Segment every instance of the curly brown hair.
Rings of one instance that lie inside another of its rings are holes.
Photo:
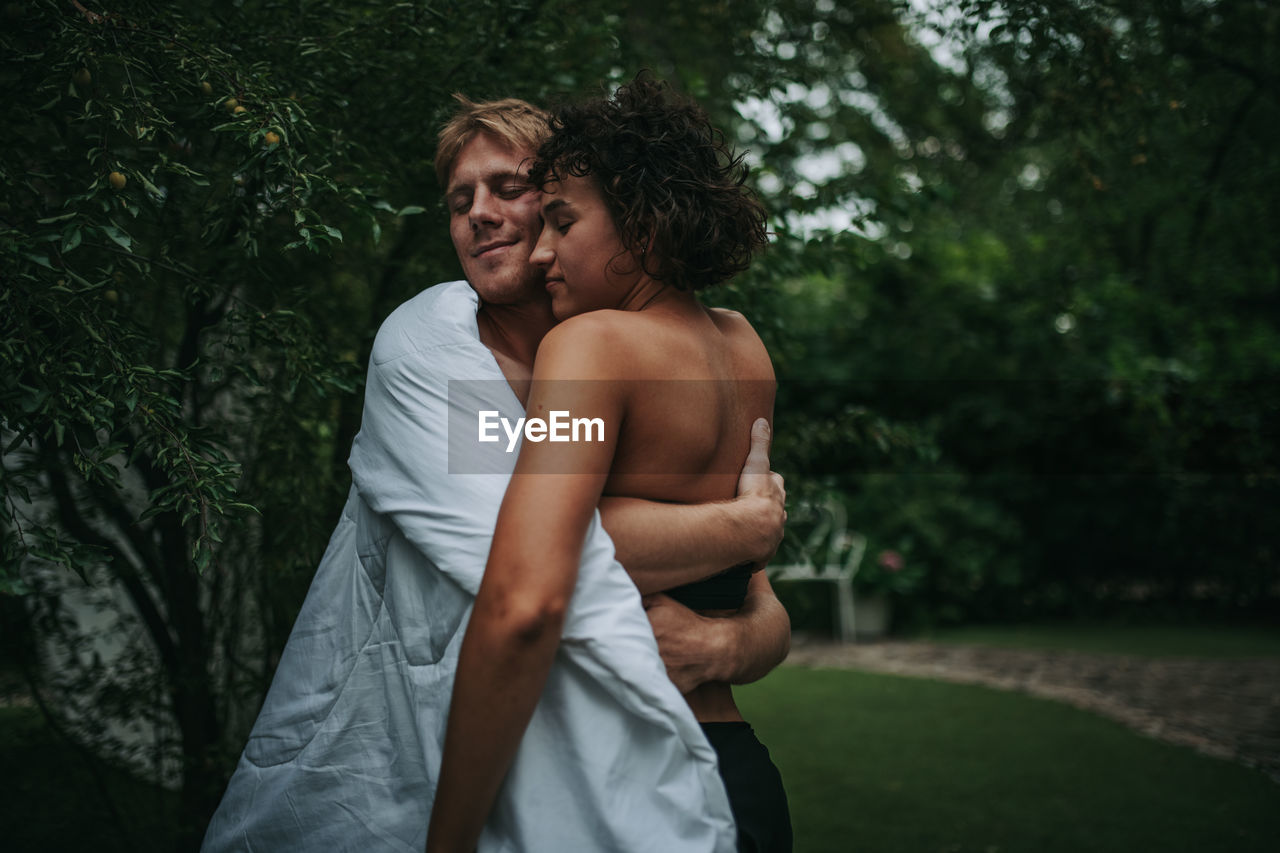
[[[552,112],[552,135],[541,145],[530,170],[530,179],[540,187],[563,176],[590,177],[601,190],[624,247],[638,258],[646,275],[682,290],[698,290],[723,281],[748,268],[752,255],[767,243],[766,218],[762,204],[745,183],[749,170],[741,155],[734,152],[700,107],[643,74],[608,98],[564,106]]]

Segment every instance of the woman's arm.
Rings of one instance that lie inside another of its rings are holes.
[[[567,410],[578,416],[602,418],[605,425],[603,442],[525,442],[499,513],[490,554],[460,652],[447,727],[441,770],[428,833],[427,851],[472,852],[537,703],[556,652],[575,583],[586,530],[598,504],[616,444],[622,413],[621,391],[615,382],[551,382],[548,377],[581,375],[582,365],[607,363],[607,356],[594,361],[590,335],[570,336],[567,322],[545,338],[536,359],[528,416],[546,418],[551,410]],[[598,473],[556,473],[585,470]]]

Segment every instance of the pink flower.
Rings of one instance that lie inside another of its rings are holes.
[[[879,553],[877,560],[878,565],[888,572],[895,573],[902,570],[905,564],[904,559],[899,552],[892,550],[884,550]]]

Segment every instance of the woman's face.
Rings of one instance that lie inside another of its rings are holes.
[[[546,287],[551,297],[553,314],[560,320],[588,311],[621,307],[641,277],[640,263],[624,247],[601,192],[591,178],[568,176],[562,180],[547,182],[542,197],[543,230],[529,260],[545,272]]]

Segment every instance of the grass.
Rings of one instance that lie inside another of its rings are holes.
[[[853,672],[784,668],[739,692],[740,705],[778,764],[788,788],[798,853],[929,851],[992,853],[999,851],[1223,851],[1271,851],[1280,832],[1280,788],[1262,773],[1139,736],[1119,725],[1057,703],[980,687]]]
[[[1081,851],[1271,851],[1280,832],[1280,787],[1261,773],[1137,735],[1115,723],[1057,703],[980,687],[855,672],[785,668],[738,692],[740,705],[773,755],[787,784],[796,836],[796,853],[981,853]],[[128,840],[116,829],[81,756],[45,728],[37,710],[0,707],[0,773],[8,782],[0,806],[5,849],[49,851],[167,849],[163,816],[172,812],[172,796],[107,770],[107,784],[127,826]],[[951,633],[949,640],[971,642],[985,630],[1000,644],[1081,648],[1083,638],[1093,637],[1088,650],[1177,652],[1189,644],[1151,633],[1139,644],[1130,629],[1047,629],[968,629]],[[1269,641],[1242,634],[1219,648],[1254,654]]]
[[[1268,625],[1213,624],[1120,624],[1071,622],[1021,625],[969,626],[927,631],[913,638],[937,643],[986,645],[1002,647],[1161,657],[1183,656],[1225,658],[1280,656],[1280,628]]]

